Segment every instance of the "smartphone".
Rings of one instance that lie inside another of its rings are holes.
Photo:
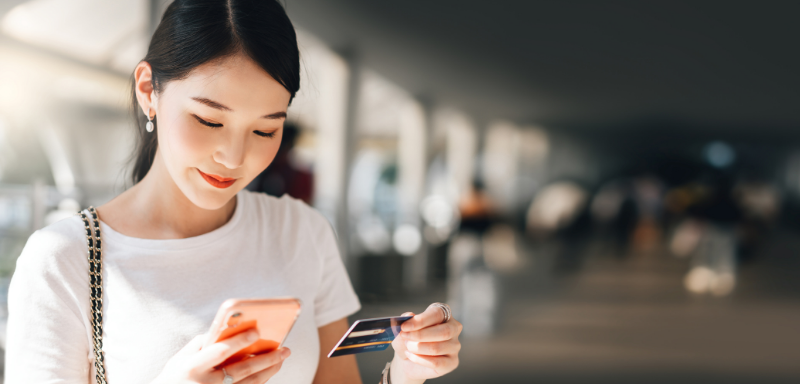
[[[299,299],[288,297],[280,298],[258,299],[229,299],[224,302],[219,309],[212,325],[204,347],[231,337],[245,331],[256,328],[260,334],[260,339],[227,359],[218,366],[223,366],[244,360],[255,355],[270,352],[280,348],[288,335],[301,311],[301,303]]]

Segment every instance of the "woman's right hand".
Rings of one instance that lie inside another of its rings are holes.
[[[222,369],[213,368],[237,352],[255,342],[258,338],[258,331],[251,330],[202,348],[206,335],[199,335],[194,338],[165,364],[165,368],[151,384],[190,384],[223,383],[224,375]],[[266,382],[280,370],[283,361],[290,355],[290,350],[284,347],[275,351],[257,355],[248,359],[224,366],[226,373],[233,377],[233,382],[243,384],[261,384]]]

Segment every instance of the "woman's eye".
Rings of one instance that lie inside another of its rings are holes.
[[[260,136],[265,137],[271,138],[275,136],[275,131],[267,133],[268,132],[259,131],[255,131],[253,132]]]
[[[196,115],[192,114],[193,117],[200,123],[209,127],[215,128],[219,128],[223,126],[223,124],[213,123],[207,121],[203,119]],[[269,132],[265,132],[257,130],[253,132],[260,136],[270,138],[274,137],[276,133],[276,131]]]
[[[218,128],[223,126],[222,124],[212,123],[204,120],[198,116],[193,114],[191,115],[202,124],[213,128]]]

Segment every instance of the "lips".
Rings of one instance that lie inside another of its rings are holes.
[[[200,174],[208,183],[217,188],[227,188],[234,184],[236,180],[235,178],[229,178],[223,177],[216,175],[211,174],[207,174],[197,169]]]

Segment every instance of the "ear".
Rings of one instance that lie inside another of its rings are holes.
[[[149,109],[151,117],[155,116],[157,111],[155,94],[152,83],[152,69],[149,63],[145,61],[141,61],[134,70],[135,82],[135,90],[137,99],[143,114],[147,115]]]

